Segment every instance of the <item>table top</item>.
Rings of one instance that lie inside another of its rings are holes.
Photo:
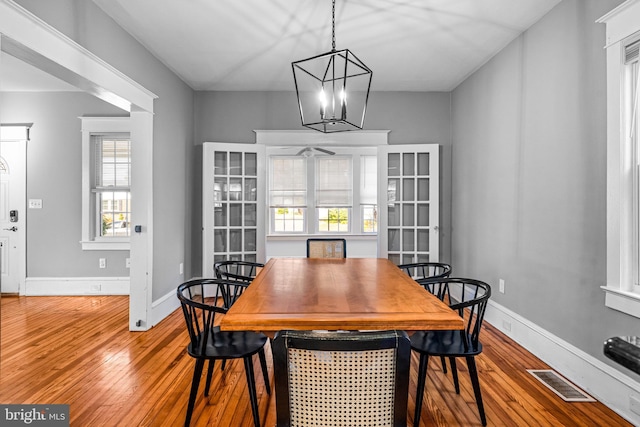
[[[244,330],[259,331],[271,336],[277,331],[286,329],[305,330],[403,330],[407,331],[463,329],[463,323],[459,315],[418,284],[387,259],[379,258],[316,259],[311,258],[275,258],[270,260],[222,319],[220,326],[223,331]]]

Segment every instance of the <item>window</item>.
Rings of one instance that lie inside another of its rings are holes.
[[[352,207],[352,190],[353,180],[351,162],[351,157],[343,156],[315,157],[316,178],[315,176],[316,206],[317,217],[316,224],[316,230],[320,233],[347,233],[351,230],[349,220]]]
[[[374,149],[354,148],[332,149],[335,155],[317,154],[310,155],[286,154],[276,154],[281,148],[273,148],[269,158],[269,200],[270,234],[377,234],[377,157]],[[294,153],[301,151],[298,147],[290,150]]]
[[[623,131],[628,139],[631,151],[630,158],[631,193],[628,197],[631,201],[632,233],[631,250],[633,262],[631,264],[632,291],[636,293],[640,291],[640,206],[640,161],[640,147],[638,141],[638,105],[637,101],[638,91],[638,65],[640,40],[627,45],[624,50],[624,65],[622,90],[623,104]]]
[[[360,199],[360,204],[362,223],[362,233],[377,233],[378,229],[377,194],[377,156],[373,155],[366,155],[361,157]]]
[[[306,184],[307,168],[306,158],[297,156],[291,157],[275,156],[270,158],[269,200],[271,221],[271,232],[276,233],[303,233],[306,229],[307,183]]]
[[[607,69],[607,282],[603,288],[606,293],[605,302],[606,306],[640,318],[640,173],[639,110],[638,97],[640,33],[640,5],[636,2],[625,2],[597,21],[606,24]]]
[[[128,134],[121,134],[91,135],[92,162],[95,166],[94,180],[92,184],[92,199],[94,199],[97,224],[96,225],[96,238],[130,237],[130,219],[131,207],[130,184],[131,160],[130,139]]]
[[[83,151],[83,203],[82,244],[84,250],[129,250],[129,240],[131,233],[131,146],[129,128],[129,118],[82,117]]]

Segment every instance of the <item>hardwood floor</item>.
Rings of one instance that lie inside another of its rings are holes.
[[[184,350],[188,339],[180,309],[148,332],[128,332],[128,297],[8,297],[3,295],[0,299],[0,404],[69,404],[71,426],[183,426],[194,363]],[[543,369],[548,367],[487,323],[482,336],[484,351],[477,360],[488,426],[632,426],[601,403],[566,403],[531,376],[525,369]],[[204,399],[202,382],[192,422],[194,426],[253,426],[242,361],[233,361],[222,371],[216,368],[210,398]],[[429,370],[420,426],[481,426],[464,362],[459,363],[461,394],[455,395],[450,373],[444,376],[438,360],[432,360]],[[255,375],[262,426],[275,426],[275,397],[266,393],[261,375]],[[412,361],[408,418],[413,423],[417,361],[415,356]],[[267,358],[273,382],[271,358],[268,350]],[[255,357],[255,370],[259,373],[259,363]]]

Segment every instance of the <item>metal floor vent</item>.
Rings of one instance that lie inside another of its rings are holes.
[[[570,402],[593,402],[597,401],[552,370],[526,370],[547,387],[559,396],[564,400]]]

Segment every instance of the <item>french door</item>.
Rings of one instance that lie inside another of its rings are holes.
[[[265,222],[265,187],[264,146],[253,144],[211,143],[203,143],[203,277],[214,277],[213,265],[216,261],[229,260],[240,260],[256,262],[264,262]]]
[[[378,253],[380,257],[388,258],[395,264],[418,262],[438,262],[439,255],[439,146],[435,144],[392,145],[380,146],[378,150],[378,164],[379,168],[378,189],[379,220]]]
[[[266,229],[266,164],[265,145],[259,144],[204,143],[203,188],[203,276],[212,278],[214,262],[225,259],[264,262],[267,256],[265,249]],[[439,146],[435,144],[410,144],[406,145],[378,145],[378,204],[377,208],[378,228],[378,257],[387,258],[396,264],[415,262],[439,261]]]

